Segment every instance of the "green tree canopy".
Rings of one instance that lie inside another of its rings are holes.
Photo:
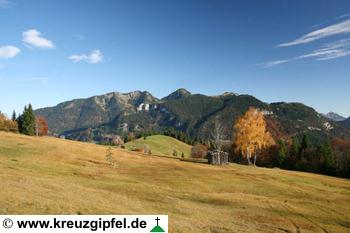
[[[35,123],[35,115],[31,104],[29,104],[27,108],[27,106],[24,107],[24,110],[22,114],[19,118],[20,132],[24,134],[32,136],[35,135],[35,128],[36,130]]]

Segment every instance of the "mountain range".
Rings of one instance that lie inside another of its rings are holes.
[[[338,122],[346,120],[346,118],[338,114],[333,112],[328,112],[330,113],[322,114],[322,115],[327,118],[334,121],[340,121]]]
[[[214,96],[208,96],[200,94],[193,94],[184,89],[179,89],[160,100],[146,91],[136,91],[128,93],[113,92],[84,99],[76,99],[58,104],[57,106],[38,109],[34,113],[47,119],[51,133],[55,135],[62,135],[71,139],[85,141],[89,140],[96,141],[102,141],[114,135],[125,135],[129,132],[161,131],[170,128],[187,133],[190,137],[208,139],[215,122],[220,122],[223,127],[223,134],[228,141],[232,138],[234,121],[241,116],[251,107],[259,108],[264,113],[269,130],[276,139],[283,138],[289,138],[306,132],[316,139],[323,139],[335,137],[343,137],[350,138],[350,134],[349,119],[343,122],[334,121],[317,112],[312,108],[300,103],[288,103],[284,102],[266,103],[250,95],[240,95],[229,92]]]

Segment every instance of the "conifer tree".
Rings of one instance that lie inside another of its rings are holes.
[[[22,121],[23,123],[22,119],[22,115],[20,114],[19,114],[16,120],[17,121],[18,129],[19,132],[22,133]]]
[[[12,116],[11,120],[12,118],[12,121],[16,121],[17,118],[15,110],[13,110]]]
[[[297,157],[299,153],[300,149],[300,144],[298,138],[294,137],[292,139],[291,152],[291,156]]]
[[[23,114],[21,115],[20,124],[21,133],[31,136],[35,135],[35,115],[31,104],[29,104],[28,107],[26,105],[24,108]]]
[[[321,161],[322,161],[321,168],[326,174],[329,174],[333,172],[334,162],[333,156],[333,152],[331,146],[329,142],[327,142],[323,144],[320,146],[318,153],[322,156]]]
[[[303,158],[305,154],[305,150],[309,147],[310,141],[309,143],[309,138],[307,134],[303,134],[302,140],[301,142],[299,156],[300,154]]]
[[[278,167],[282,167],[287,156],[287,148],[286,144],[283,140],[279,140],[278,143],[278,151],[276,164]]]

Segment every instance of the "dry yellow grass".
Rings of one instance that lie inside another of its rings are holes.
[[[52,138],[38,138],[0,132],[0,214],[169,214],[170,232],[223,232],[350,232],[350,180],[319,175],[275,169],[258,168],[236,165],[221,167],[186,162],[153,156],[141,155],[124,150],[114,149],[113,155],[119,165],[115,170],[104,161],[107,147]]]

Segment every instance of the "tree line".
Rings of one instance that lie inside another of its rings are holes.
[[[161,130],[145,130],[138,132],[130,132],[122,137],[125,143],[131,141],[135,139],[144,138],[145,140],[148,136],[157,135],[163,135],[171,137],[190,145],[200,144],[204,144],[209,142],[197,137],[193,138],[187,133],[177,129],[169,127],[170,128],[165,128]]]
[[[192,158],[207,158],[207,154],[208,150],[221,150],[230,153],[230,161],[239,163],[269,167],[276,167],[290,170],[294,170],[310,172],[350,178],[350,140],[337,138],[325,140],[325,142],[311,143],[310,136],[306,133],[286,139],[279,139],[275,140],[268,131],[265,119],[262,112],[254,108],[250,108],[245,114],[234,122],[233,131],[234,136],[231,142],[223,142],[223,131],[219,121],[216,121],[212,128],[212,134],[208,143],[196,142],[192,149]]]
[[[259,165],[269,167],[277,167],[290,170],[294,170],[318,173],[343,177],[350,177],[350,140],[337,138],[332,139],[328,139],[324,142],[316,144],[311,144],[309,135],[305,133],[300,136],[295,136],[289,139],[278,139],[277,142],[272,138],[271,134],[267,131],[266,124],[263,113],[255,108],[250,108],[245,115],[238,119],[234,125],[234,140],[233,138],[231,153],[233,161],[240,162],[247,160],[247,164],[251,164],[251,159]]]
[[[270,149],[270,153],[266,152],[267,157],[270,154],[270,163],[274,166],[290,170],[294,170],[311,172],[344,177],[350,177],[350,141],[345,139],[336,138],[317,145],[311,145],[308,134],[303,134],[302,137],[294,137],[290,140],[279,140],[277,145],[271,148]]]
[[[31,136],[43,136],[48,135],[49,128],[47,122],[43,117],[39,116],[35,116],[35,114],[31,104],[27,104],[24,108],[23,112],[17,116],[16,112],[14,110],[11,119],[8,119],[5,114],[0,112],[0,131],[8,131],[12,132],[19,133]]]

